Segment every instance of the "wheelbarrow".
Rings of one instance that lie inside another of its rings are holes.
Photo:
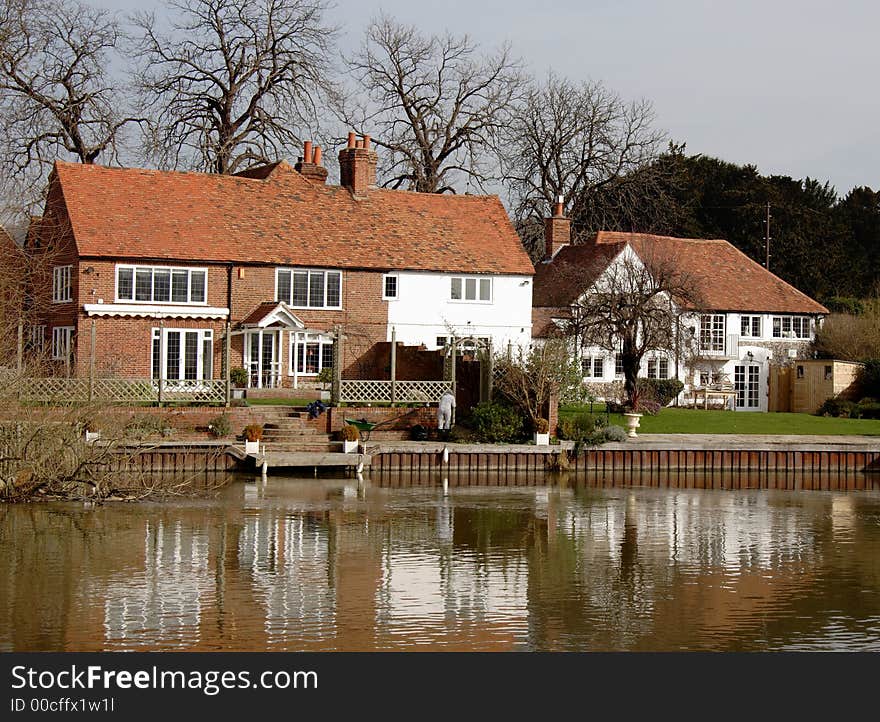
[[[387,420],[375,423],[370,422],[365,419],[351,419],[343,417],[346,425],[351,425],[357,428],[365,442],[369,441],[370,433],[376,428],[393,420]]]

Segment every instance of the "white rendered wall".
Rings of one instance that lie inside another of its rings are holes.
[[[533,285],[531,276],[476,275],[470,277],[492,278],[492,301],[451,300],[451,279],[465,274],[399,272],[394,274],[398,277],[398,298],[388,301],[388,340],[391,340],[391,328],[395,328],[397,341],[410,345],[424,344],[429,349],[437,349],[436,337],[453,335],[458,336],[491,337],[494,349],[506,347],[509,342],[516,346],[527,347],[531,341],[532,290]]]

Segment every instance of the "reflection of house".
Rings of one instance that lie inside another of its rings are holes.
[[[376,156],[367,139],[356,140],[353,133],[340,155],[342,186],[326,185],[326,171],[307,143],[304,158],[294,168],[283,162],[231,176],[100,167],[57,162],[52,173],[44,217],[39,225],[40,247],[58,249],[44,286],[52,288],[51,314],[44,320],[53,358],[81,374],[88,368],[93,335],[97,370],[123,376],[197,380],[221,376],[225,326],[233,327],[231,365],[248,367],[251,386],[289,385],[313,376],[333,362],[331,334],[337,325],[344,329],[347,368],[376,342],[390,340],[393,326],[398,342],[434,348],[451,330],[459,336],[488,336],[498,344],[529,342],[531,327],[531,279],[534,271],[498,197],[421,194],[375,187]]]
[[[622,264],[641,264],[650,267],[651,259],[661,258],[671,262],[692,285],[700,301],[700,311],[683,314],[683,342],[667,352],[648,352],[643,360],[639,375],[656,378],[678,378],[685,383],[685,394],[694,389],[727,382],[736,388],[736,409],[767,411],[768,383],[771,365],[789,365],[793,359],[803,358],[814,336],[816,324],[828,310],[762,267],[726,241],[676,238],[634,233],[600,232],[586,243],[570,244],[568,225],[560,204],[546,227],[548,258],[536,268],[533,318],[536,337],[549,337],[564,327],[579,299],[601,287]],[[623,369],[619,354],[594,347],[582,347],[577,350],[586,382],[590,383],[598,396],[615,397],[622,385]]]

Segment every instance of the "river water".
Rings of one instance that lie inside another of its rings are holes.
[[[238,479],[212,498],[155,503],[112,503],[97,507],[59,503],[0,506],[0,650],[880,650],[880,492],[872,481],[860,483],[855,491],[609,487],[565,478],[496,480],[496,485],[443,484],[434,479],[303,479],[270,477],[266,484]]]

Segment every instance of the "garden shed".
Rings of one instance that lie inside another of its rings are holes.
[[[775,367],[771,369],[769,411],[789,411],[799,413],[815,413],[827,399],[837,397],[856,401],[857,392],[856,383],[861,363],[829,359],[801,359],[786,367]]]

